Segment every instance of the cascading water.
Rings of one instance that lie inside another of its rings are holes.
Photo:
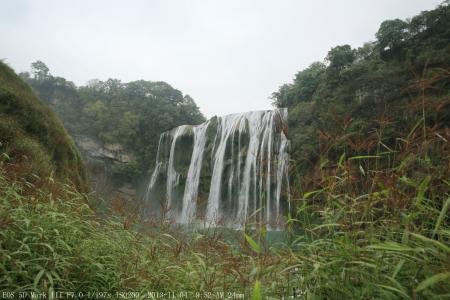
[[[175,185],[178,185],[180,176],[181,174],[177,172],[176,171],[174,167],[174,153],[177,140],[179,136],[183,133],[186,128],[186,125],[183,125],[176,128],[173,137],[172,145],[171,146],[169,160],[168,164],[167,177],[166,193],[167,197],[167,206],[171,208],[173,190]]]
[[[188,223],[195,217],[196,203],[199,183],[201,166],[202,164],[203,154],[206,142],[205,135],[206,137],[206,131],[208,127],[208,121],[194,128],[194,147],[190,164],[188,171],[183,199],[183,203],[181,216],[180,223]]]
[[[244,223],[257,221],[267,223],[270,228],[279,228],[284,226],[284,216],[289,208],[289,183],[288,176],[289,142],[285,134],[287,115],[287,109],[278,109],[270,111],[256,111],[213,118],[205,123],[195,126],[183,125],[161,135],[159,143],[155,167],[148,186],[144,212],[148,217],[162,215],[178,223],[206,222],[211,225],[233,227],[242,227]]]

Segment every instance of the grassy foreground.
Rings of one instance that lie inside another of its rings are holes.
[[[323,162],[318,173],[323,188],[296,195],[297,219],[290,219],[291,243],[283,248],[268,247],[264,241],[265,233],[264,226],[256,232],[237,233],[240,244],[231,244],[214,230],[188,235],[166,224],[154,224],[146,230],[138,231],[135,223],[138,219],[131,215],[101,217],[94,212],[89,196],[76,192],[72,187],[54,181],[51,177],[35,179],[11,178],[6,172],[9,161],[5,155],[0,161],[0,291],[41,291],[52,295],[52,291],[85,292],[106,292],[113,298],[121,298],[116,292],[137,291],[136,298],[148,296],[147,292],[168,291],[188,293],[186,299],[195,299],[196,293],[224,292],[224,296],[249,299],[280,299],[284,296],[296,296],[302,299],[448,299],[450,295],[450,230],[448,216],[450,205],[447,156],[435,161],[426,157],[431,150],[446,153],[448,145],[442,141],[444,132],[438,130],[431,138],[410,134],[408,150],[402,150],[400,158],[391,161],[391,167],[376,171],[377,159],[399,155],[398,151],[382,154],[378,157],[342,157],[337,163]],[[413,165],[418,171],[416,175],[411,172]]]

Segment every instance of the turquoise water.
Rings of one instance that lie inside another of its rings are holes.
[[[151,233],[158,233],[170,231],[175,232],[179,235],[183,236],[183,239],[190,240],[199,238],[202,236],[216,237],[237,247],[238,248],[243,244],[248,244],[245,240],[245,234],[249,235],[254,240],[259,244],[261,248],[266,250],[275,248],[280,249],[291,247],[292,237],[286,230],[268,230],[263,233],[255,228],[243,230],[224,227],[215,227],[198,224],[171,224],[161,225],[155,226],[137,226],[136,230]],[[166,231],[162,228],[166,226]]]
[[[206,228],[190,224],[192,225],[176,225],[177,229],[185,231],[186,234],[193,237],[195,235],[201,234],[202,235],[214,235],[222,237],[226,241],[232,244],[237,246],[245,240],[244,231],[245,230],[241,230],[223,227],[212,227]],[[287,231],[281,230],[269,230],[264,233],[259,232],[253,229],[249,229],[245,233],[250,236],[264,248],[284,248],[290,246],[290,236]]]

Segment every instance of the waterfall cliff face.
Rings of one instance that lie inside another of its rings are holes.
[[[203,222],[214,226],[241,227],[246,223],[264,222],[271,228],[282,228],[289,204],[289,183],[288,176],[289,142],[286,136],[287,109],[277,109],[270,111],[256,111],[213,118],[202,124],[195,126],[184,125],[162,134],[160,138],[155,168],[150,180],[145,201],[144,214],[149,218],[162,216],[178,223]]]

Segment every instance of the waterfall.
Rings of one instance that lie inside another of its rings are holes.
[[[245,223],[258,222],[265,222],[269,228],[279,228],[284,226],[284,218],[289,208],[289,178],[288,174],[289,156],[289,141],[286,136],[287,108],[268,111],[256,111],[213,118],[206,122],[197,126],[183,125],[161,135],[154,169],[147,190],[144,212],[147,216],[154,215],[159,202],[168,209],[167,217],[177,223],[205,222],[213,226],[242,227]]]
[[[175,147],[177,140],[184,131],[186,129],[186,125],[183,125],[176,128],[173,134],[173,139],[170,151],[169,161],[168,165],[167,178],[166,195],[167,199],[167,207],[171,213],[173,213],[172,204],[172,195],[174,186],[178,185],[179,181],[180,175],[174,168]]]
[[[208,122],[206,122],[194,128],[194,147],[186,181],[185,189],[183,197],[183,201],[182,212],[180,222],[183,223],[188,223],[192,221],[195,215],[197,195],[200,176],[200,172],[202,163],[204,149],[205,147],[206,141],[205,137],[208,126]]]
[[[234,115],[230,115],[222,118],[217,130],[218,134],[216,136],[220,136],[220,140],[214,155],[213,170],[210,189],[209,193],[207,210],[206,217],[207,221],[211,222],[215,222],[220,219],[219,204],[221,196],[221,189],[223,172],[224,164],[224,157],[226,148],[230,135],[234,130],[241,116],[241,115],[236,114]]]

